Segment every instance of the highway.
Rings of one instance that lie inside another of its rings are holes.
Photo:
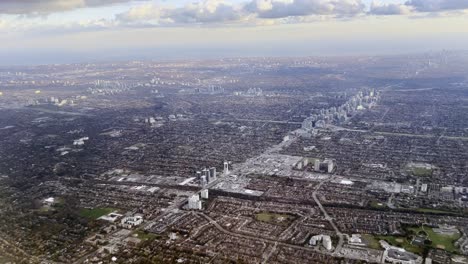
[[[334,252],[338,256],[344,243],[344,236],[339,230],[334,222],[332,217],[330,217],[321,203],[317,196],[317,192],[323,184],[324,183],[330,179],[327,179],[320,182],[315,189],[312,194],[314,200],[320,209],[326,220],[328,221],[335,231],[336,235],[339,237],[339,241],[334,251]]]

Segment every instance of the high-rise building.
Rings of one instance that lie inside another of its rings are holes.
[[[421,188],[421,192],[427,192],[428,186],[427,184],[422,184]]]
[[[206,167],[202,172],[204,176],[205,176],[208,183],[211,181],[210,172]]]
[[[202,175],[200,178],[200,185],[204,187],[208,183],[205,175]]]
[[[335,165],[333,161],[331,160],[329,161],[328,162],[328,166],[327,171],[328,173],[332,173],[334,168],[335,168]]]
[[[212,167],[209,169],[211,180],[216,180],[217,176],[216,167]]]
[[[327,171],[328,173],[332,173],[334,168],[334,164],[333,160],[326,160],[323,162],[327,163]]]
[[[326,235],[325,234],[322,238],[322,242],[324,247],[329,251],[332,250],[332,244],[331,237]]]
[[[224,163],[224,172],[225,176],[227,174],[229,174],[229,164],[226,160]]]
[[[203,189],[201,192],[201,198],[204,199],[208,199],[209,196],[208,189]]]
[[[316,172],[320,171],[320,163],[321,163],[319,159],[315,159],[314,165],[314,169]]]
[[[297,168],[297,169],[301,170],[303,166],[303,162],[301,161],[299,161],[296,166]]]
[[[202,208],[200,199],[198,194],[189,197],[188,204],[189,209],[201,210]]]

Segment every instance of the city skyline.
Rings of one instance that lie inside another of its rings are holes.
[[[314,0],[244,0],[228,1],[216,0],[194,1],[172,1],[78,0],[74,1],[51,0],[38,3],[34,1],[1,1],[0,6],[0,33],[2,64],[57,63],[108,60],[151,59],[172,59],[249,56],[282,56],[396,54],[446,49],[461,50],[468,45],[468,30],[465,26],[468,22],[468,2],[455,0],[408,1]]]

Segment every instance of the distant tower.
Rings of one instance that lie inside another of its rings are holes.
[[[334,168],[334,164],[333,160],[332,160],[328,159],[330,160],[325,160],[324,163],[326,163],[327,167],[327,171],[328,173],[332,173]]]
[[[322,241],[323,245],[326,249],[327,250],[329,251],[332,250],[332,242],[330,236],[323,236]]]
[[[189,209],[201,210],[202,206],[201,205],[201,201],[199,199],[199,195],[197,194],[192,196],[191,196],[188,201],[188,205]]]
[[[200,184],[201,186],[205,186],[207,184],[207,180],[205,175],[202,175],[200,178]]]
[[[211,181],[210,172],[206,167],[204,170],[203,168],[203,174],[206,178],[207,182],[210,182]]]
[[[209,169],[210,175],[211,180],[216,180],[217,176],[216,167],[212,167]]]
[[[208,189],[205,189],[201,191],[201,198],[204,199],[208,199],[209,196]]]
[[[320,163],[321,163],[319,159],[315,159],[314,165],[314,169],[316,172],[320,171]]]
[[[225,175],[229,174],[229,164],[226,160],[224,163],[224,173]]]

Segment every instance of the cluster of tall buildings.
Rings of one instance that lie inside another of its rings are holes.
[[[261,88],[257,88],[255,87],[253,88],[249,88],[247,92],[247,95],[261,96],[263,94],[263,90]]]
[[[76,102],[72,99],[62,99],[55,97],[49,97],[51,98],[33,99],[32,98],[28,100],[27,105],[54,105],[59,106],[70,105],[74,105],[75,103]],[[78,96],[75,98],[80,99],[82,99]]]
[[[209,168],[205,168],[201,171],[197,171],[196,174],[197,179],[202,187],[213,181],[216,180],[217,176],[217,174],[216,167],[213,167]]]
[[[194,92],[196,93],[200,93],[217,94],[221,94],[225,92],[225,90],[223,87],[211,85],[208,87],[200,87],[194,88]]]
[[[203,199],[208,199],[208,189],[203,189],[198,195],[198,193],[189,197],[188,202],[188,209],[197,210],[201,210],[202,208],[202,200],[201,202],[200,197]]]
[[[216,180],[217,178],[217,171],[216,167],[212,167],[208,168],[204,168],[204,169],[200,171],[196,171],[196,178],[200,185],[204,187],[205,186],[209,183]],[[230,162],[226,161],[224,163],[223,174],[225,175],[229,174],[229,172]]]
[[[319,159],[315,159],[314,164],[314,171],[319,172],[323,172],[332,173],[335,167],[335,164],[333,160],[331,159],[326,159],[322,161]]]
[[[326,250],[331,251],[333,247],[331,237],[327,235],[315,235],[317,236],[312,236],[309,242],[309,244],[313,246],[317,246],[319,242],[322,242],[322,245]]]
[[[248,89],[247,92],[242,91],[238,91],[234,92],[234,95],[239,96],[252,96],[250,97],[257,96],[262,96],[263,94],[263,90],[261,88],[253,87]]]
[[[132,88],[139,85],[136,83],[130,83],[115,81],[101,80],[97,80],[93,82],[93,83],[96,88],[110,88],[114,89],[118,88],[123,89]]]
[[[302,160],[297,163],[295,167],[300,170],[301,170],[307,167],[310,163],[316,173],[317,172],[331,173],[333,172],[336,165],[334,160],[330,159],[321,160],[316,158],[303,158]]]
[[[346,103],[338,107],[332,107],[328,109],[321,109],[319,113],[313,114],[305,119],[302,124],[302,129],[307,130],[311,130],[315,128],[319,128],[323,127],[328,124],[341,124],[345,122],[352,116],[357,112],[362,110],[369,109],[376,105],[379,98],[379,93],[374,90],[376,89],[370,89],[361,91],[357,94],[349,99]]]

